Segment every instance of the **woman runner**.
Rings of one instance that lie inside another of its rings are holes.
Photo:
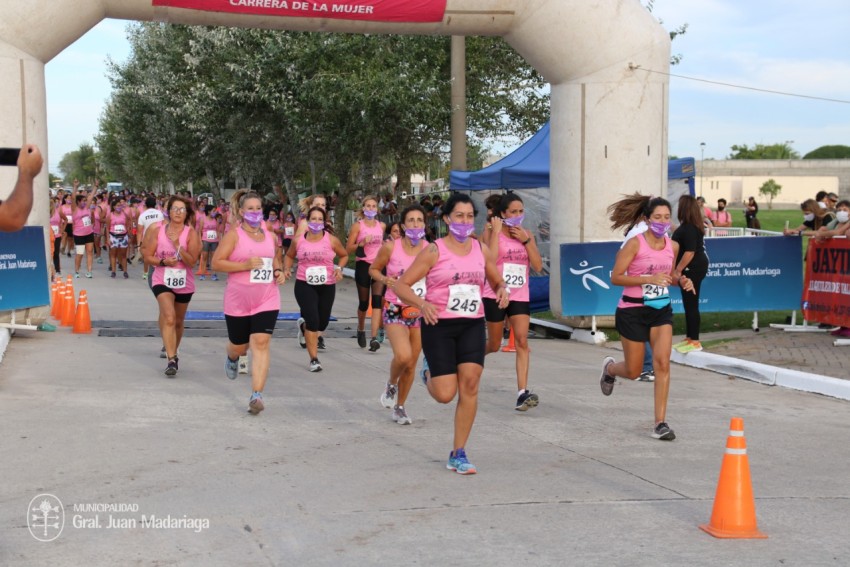
[[[285,282],[279,258],[276,254],[276,235],[263,228],[262,199],[257,193],[243,189],[236,192],[231,199],[232,207],[242,221],[236,228],[225,235],[213,256],[212,263],[214,270],[229,273],[224,296],[224,311],[228,332],[228,341],[226,349],[225,374],[231,381],[237,378],[239,356],[247,354],[249,347],[252,353],[252,392],[249,402],[249,412],[255,415],[264,409],[262,394],[270,366],[270,342],[275,326],[280,307],[280,295],[277,287]]]
[[[403,237],[387,241],[378,253],[369,270],[371,279],[384,283],[387,287],[383,310],[383,321],[393,352],[393,359],[390,365],[390,376],[380,400],[384,407],[393,408],[392,418],[396,423],[403,425],[412,423],[404,406],[412,385],[417,360],[421,351],[421,324],[418,309],[412,309],[399,300],[393,289],[397,280],[410,266],[416,257],[425,247],[425,212],[419,205],[414,204],[406,208],[401,214]],[[424,297],[425,281],[420,281],[414,287],[418,297]]]
[[[317,354],[319,338],[319,333],[327,328],[335,296],[336,282],[342,278],[342,266],[347,265],[348,255],[338,238],[331,234],[327,222],[327,213],[323,208],[313,207],[307,212],[308,232],[295,240],[284,259],[284,273],[286,278],[290,278],[293,264],[297,257],[298,265],[294,293],[300,309],[301,316],[298,321],[298,338],[300,346],[307,349],[310,359],[309,368],[310,372],[320,372],[322,367]],[[338,256],[338,261],[335,266],[333,259]]]
[[[207,274],[213,282],[218,280],[215,268],[208,269],[210,257],[215,253],[219,245],[223,222],[220,214],[216,211],[212,205],[206,205],[203,221],[198,223],[200,228],[200,236],[202,243],[202,249],[200,257],[200,264],[198,272],[200,280],[205,280]]]
[[[178,370],[177,352],[183,335],[185,315],[195,289],[194,277],[192,269],[199,256],[201,246],[199,237],[193,226],[194,214],[190,200],[175,195],[169,198],[166,208],[168,220],[151,226],[145,231],[142,251],[149,265],[154,267],[153,273],[149,281],[159,306],[159,325],[168,362],[165,374],[170,377],[175,376]]]
[[[444,220],[449,227],[449,234],[426,247],[394,285],[396,294],[402,302],[419,308],[425,324],[421,330],[423,351],[430,367],[431,378],[425,381],[430,395],[440,403],[450,403],[457,394],[458,400],[455,414],[453,446],[446,467],[460,474],[475,474],[477,469],[468,460],[464,450],[476,416],[478,389],[484,363],[486,343],[484,319],[481,300],[485,279],[495,288],[498,308],[505,309],[509,301],[509,290],[489,259],[486,245],[470,237],[474,229],[475,208],[469,196],[455,193],[446,202]],[[412,287],[424,277],[426,281],[425,299],[420,299]]]
[[[613,230],[634,225],[643,219],[650,229],[627,241],[617,254],[611,277],[611,284],[625,286],[615,314],[616,327],[620,335],[625,360],[616,363],[611,356],[603,360],[600,385],[603,394],[610,397],[618,376],[634,380],[640,376],[643,363],[645,341],[649,340],[653,354],[654,382],[655,424],[650,436],[662,440],[674,440],[676,436],[665,420],[670,378],[670,358],[672,339],[672,312],[668,287],[678,283],[684,291],[693,292],[693,283],[684,275],[677,278],[674,274],[674,262],[680,246],[665,235],[670,228],[671,208],[669,202],[659,197],[654,198],[636,194],[626,197],[608,207]]]
[[[62,233],[65,222],[61,212],[58,197],[50,200],[50,215],[49,222],[51,230],[51,238],[53,239],[52,256],[53,267],[55,275],[61,275],[60,252]]]
[[[91,279],[92,275],[94,233],[91,206],[95,193],[92,189],[88,190],[87,195],[80,195],[76,194],[80,183],[75,179],[74,184],[74,192],[75,196],[72,202],[72,228],[75,251],[75,278],[79,278],[79,272],[84,254],[86,258],[86,277]],[[95,190],[97,187],[97,182],[95,182]]]
[[[356,254],[355,282],[358,294],[357,325],[357,341],[360,348],[366,348],[365,318],[371,301],[372,310],[370,352],[379,350],[378,331],[381,326],[381,311],[384,286],[378,280],[371,278],[369,268],[380,250],[386,227],[384,223],[376,220],[378,213],[378,201],[374,196],[368,195],[362,199],[361,219],[351,227],[346,247],[347,252]]]
[[[133,217],[127,211],[125,198],[116,196],[112,200],[110,211],[107,216],[105,222],[109,236],[109,265],[111,273],[111,278],[115,278],[118,265],[122,267],[125,280],[129,277],[127,267],[127,256],[129,244],[129,227]]]
[[[510,302],[504,310],[498,307],[495,294],[489,284],[484,287],[483,299],[488,335],[487,354],[500,351],[506,315],[515,340],[518,396],[514,408],[519,411],[525,411],[538,405],[539,397],[527,388],[530,360],[530,353],[528,345],[528,335],[530,320],[529,267],[539,273],[542,269],[542,259],[533,235],[521,226],[524,216],[524,207],[522,199],[514,193],[504,195],[494,209],[494,214],[490,221],[491,227],[489,246],[490,258],[496,265],[496,269],[506,283],[510,293]]]

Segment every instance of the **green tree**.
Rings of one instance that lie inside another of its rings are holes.
[[[825,145],[827,146],[822,146],[810,152],[803,156],[803,159],[846,159],[850,158],[850,146],[842,145]]]
[[[678,26],[670,30],[669,33],[671,42],[679,36],[683,35],[687,32],[688,24],[686,23]],[[683,57],[683,54],[672,54],[670,61],[670,65],[676,65],[680,63]],[[653,12],[655,0],[645,0],[644,5],[649,12]],[[664,25],[664,21],[659,18],[658,23]]]
[[[59,165],[59,169],[62,173],[66,184],[72,183],[74,179],[78,179],[82,183],[92,183],[99,172],[97,158],[96,154],[92,145],[86,143],[82,143],[77,150],[72,151],[65,154],[60,161]]]
[[[781,193],[782,186],[775,182],[775,180],[771,178],[762,185],[759,189],[759,194],[765,196],[768,201],[768,209],[772,211],[772,202],[775,197]]]
[[[800,159],[800,154],[792,148],[793,141],[787,141],[783,143],[778,143],[770,145],[758,144],[751,148],[747,145],[733,145],[731,149],[733,153],[729,155],[727,159],[740,160],[745,159],[749,160],[760,159]]]

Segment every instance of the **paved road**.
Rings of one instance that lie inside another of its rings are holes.
[[[532,384],[542,404],[526,414],[514,411],[513,356],[490,355],[482,382],[478,418],[467,449],[480,474],[465,478],[444,469],[451,442],[453,407],[434,403],[418,383],[407,406],[414,424],[398,427],[378,402],[390,355],[388,347],[373,355],[357,347],[353,335],[354,289],[349,281],[341,288],[321,374],[309,374],[306,354],[295,343],[294,323],[281,322],[274,347],[265,411],[257,418],[246,413],[250,379],[227,380],[221,371],[224,341],[215,325],[207,325],[181,346],[181,368],[176,380],[164,378],[158,338],[36,333],[16,335],[0,368],[0,414],[3,422],[0,506],[0,565],[799,565],[846,565],[850,554],[850,478],[848,402],[674,366],[668,418],[679,438],[670,444],[651,439],[652,385],[641,383],[619,384],[609,399],[598,388],[599,363],[608,350],[571,341],[532,340]],[[768,540],[716,540],[696,528],[709,519],[730,418],[744,417],[760,529],[770,536]],[[100,274],[86,282],[95,320],[142,322],[155,318],[155,304],[141,279],[111,281]],[[27,529],[26,512],[31,499],[42,492],[57,496],[64,504],[66,522],[61,536],[49,543],[36,542]],[[219,310],[223,283],[204,282],[191,309]],[[143,518],[168,518],[187,527],[144,526]],[[290,288],[283,288],[284,311],[295,311]],[[109,516],[125,525],[107,529]]]

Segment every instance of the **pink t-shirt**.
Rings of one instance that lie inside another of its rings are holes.
[[[181,260],[175,265],[170,267],[155,265],[152,280],[152,286],[165,285],[170,288],[176,293],[181,294],[194,293],[195,289],[193,270]],[[176,253],[176,249],[166,235],[169,224],[161,223],[157,239],[156,257],[162,259],[173,258]],[[190,227],[185,225],[178,239],[181,250],[187,248]]]
[[[510,290],[510,301],[529,302],[529,260],[526,247],[520,242],[500,232],[499,237],[499,245],[497,265],[497,270],[504,280]],[[492,299],[496,299],[496,294],[489,284],[489,282],[485,282],[483,297]]]
[[[412,264],[418,254],[427,244],[424,240],[420,241],[419,245],[415,250],[412,255],[408,254],[403,244],[404,238],[393,240],[393,250],[386,266],[387,277],[399,279]],[[392,287],[387,287],[385,295],[385,301],[398,305],[402,304]]]
[[[485,281],[485,262],[480,243],[473,239],[470,251],[466,256],[455,255],[445,244],[445,237],[434,242],[438,248],[439,258],[426,277],[426,300],[437,308],[439,319],[466,318],[482,318],[483,314],[481,295]]]
[[[336,256],[328,233],[324,232],[322,238],[315,242],[307,241],[307,234],[299,238],[296,244],[296,257],[298,261],[298,266],[296,274],[296,279],[312,285],[330,285],[335,284],[334,269],[335,267],[333,261]]]
[[[214,217],[204,215],[202,223],[200,224],[201,236],[202,241],[207,242],[219,242],[218,223]]]
[[[653,275],[659,273],[671,273],[674,259],[671,239],[665,236],[665,244],[663,249],[655,250],[647,244],[645,234],[640,234],[635,237],[639,243],[639,250],[628,267],[625,275],[630,276]],[[644,297],[644,290],[642,286],[626,286],[623,291],[623,296],[638,298]],[[621,297],[617,308],[629,308],[642,306],[641,304],[625,302]],[[645,284],[654,288],[658,287],[651,284]]]
[[[235,230],[238,236],[236,245],[227,260],[242,262],[254,257],[263,258],[265,265],[260,268],[237,272],[233,272],[228,275],[224,298],[224,314],[241,318],[263,312],[280,310],[280,296],[273,272],[273,260],[275,253],[274,235],[265,230],[263,241],[257,242],[239,226]]]
[[[80,206],[73,213],[73,236],[85,236],[93,234],[93,222],[91,216],[91,211],[85,206]]]
[[[363,219],[359,221],[358,245],[362,245],[364,248],[365,257],[361,258],[357,258],[357,261],[364,261],[370,264],[374,261],[383,243],[383,230],[379,221],[374,221],[374,225],[370,228]],[[367,235],[371,235],[372,239],[370,243],[364,245],[363,243]]]

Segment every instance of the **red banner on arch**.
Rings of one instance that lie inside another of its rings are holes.
[[[443,20],[447,0],[312,0],[308,1],[296,0],[153,0],[153,5],[196,10],[245,14],[287,17],[300,17],[411,23],[438,22]]]

